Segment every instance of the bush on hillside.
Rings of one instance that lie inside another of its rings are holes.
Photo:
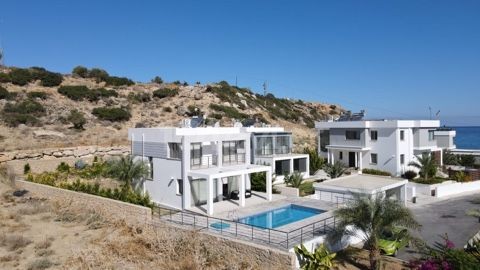
[[[48,98],[48,94],[44,92],[40,91],[32,91],[27,93],[27,97],[32,99],[37,98],[44,100]]]
[[[112,107],[101,107],[99,108],[94,108],[92,112],[92,114],[99,118],[99,119],[111,121],[127,121],[130,119],[131,115],[128,111],[122,108]]]
[[[4,120],[7,126],[13,127],[17,127],[18,125],[22,124],[30,126],[37,126],[41,123],[40,122],[38,118],[32,115],[26,114],[10,113],[4,115]]]
[[[121,86],[125,85],[129,86],[134,84],[135,83],[131,80],[125,77],[108,76],[105,80],[105,81],[107,85],[116,86]]]
[[[238,112],[235,108],[227,106],[215,104],[211,104],[210,103],[209,108],[218,112],[223,112],[226,117],[238,119],[243,119],[248,118],[248,115],[243,113]]]
[[[163,110],[165,112],[171,113],[173,110],[171,107],[164,107]]]
[[[78,76],[82,78],[87,78],[89,74],[89,72],[87,68],[82,66],[76,66],[72,71],[72,75],[74,75]]]
[[[35,78],[34,77],[30,71],[27,69],[15,68],[11,70],[9,74],[10,80],[13,84],[21,86],[23,86],[27,84],[33,80]]]
[[[88,77],[96,79],[97,82],[106,81],[109,76],[108,72],[105,71],[105,70],[98,68],[92,68],[88,73]]]
[[[49,72],[50,71],[46,71],[42,73],[40,78],[42,87],[43,86],[48,87],[52,87],[57,86],[61,84],[63,80],[63,75],[59,73]]]
[[[96,101],[101,98],[112,97],[117,97],[118,93],[114,90],[108,90],[104,88],[92,89],[87,88],[89,87],[83,86],[62,86],[58,88],[58,92],[63,95],[73,100],[77,101],[81,101],[85,99],[92,101]]]
[[[0,72],[0,83],[6,83],[11,82],[11,80],[9,74]]]
[[[60,86],[57,91],[61,94],[71,99],[76,101],[80,101],[91,96],[91,92],[89,88],[85,86]]]
[[[4,87],[0,86],[0,99],[8,99],[10,96],[10,94]]]
[[[389,172],[380,170],[372,169],[364,168],[366,169],[362,169],[362,173],[367,174],[375,175],[386,176],[391,176],[391,173]]]
[[[130,92],[128,95],[128,99],[131,101],[139,103],[143,103],[151,101],[151,97],[150,94],[145,92],[137,93]]]
[[[26,100],[19,103],[14,104],[10,103],[7,103],[4,108],[4,112],[7,113],[30,114],[37,115],[42,115],[46,111],[44,107],[39,103],[35,101],[31,100]]]
[[[163,79],[159,76],[155,76],[151,81],[153,83],[161,84],[163,83]]]
[[[73,124],[75,129],[82,130],[83,130],[83,127],[85,123],[86,125],[86,120],[83,113],[78,111],[79,110],[73,109],[75,110],[71,110],[69,115],[67,118],[68,121]]]
[[[174,89],[166,88],[162,88],[164,89],[160,89],[153,91],[153,97],[161,98],[170,97],[174,96],[178,94],[178,90]]]

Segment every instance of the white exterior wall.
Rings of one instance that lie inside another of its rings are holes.
[[[175,208],[182,208],[182,196],[177,194],[177,179],[182,179],[181,168],[181,162],[180,160],[153,158],[153,169],[154,171],[153,180],[145,180],[145,189],[155,203],[160,203]]]

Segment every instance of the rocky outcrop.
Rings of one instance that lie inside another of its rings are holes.
[[[130,146],[113,146],[109,147],[93,146],[78,146],[80,147],[59,148],[41,149],[26,151],[4,152],[0,154],[0,163],[7,162],[13,160],[26,160],[33,159],[37,160],[44,159],[69,158],[78,158],[96,156],[104,157],[124,155],[130,153]]]

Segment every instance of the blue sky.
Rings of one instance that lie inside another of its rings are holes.
[[[435,112],[440,110],[440,118],[450,125],[480,125],[480,114],[478,103],[480,99],[480,1],[416,1],[244,1],[38,1],[2,0],[0,8],[0,32],[7,65],[20,66],[42,66],[52,70],[68,73],[76,65],[105,68],[110,74],[130,77],[138,81],[148,81],[157,74],[168,81],[178,80],[210,82],[226,80],[233,84],[237,76],[239,85],[262,93],[262,83],[267,80],[268,90],[278,96],[336,103],[354,111],[365,109],[370,118],[429,118],[428,106]]]

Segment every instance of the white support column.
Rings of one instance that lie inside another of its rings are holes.
[[[327,163],[330,163],[330,149],[327,149]]]
[[[240,176],[239,189],[239,198],[240,206],[243,207],[245,206],[245,174],[241,174]]]
[[[271,170],[268,170],[266,173],[266,186],[267,196],[267,200],[270,201],[272,200],[272,174]]]
[[[355,152],[354,158],[355,158],[354,162],[355,160],[355,167],[359,168],[357,167],[359,167],[358,162],[358,152]]]
[[[213,215],[213,179],[209,176],[207,179],[207,214],[209,215]]]
[[[222,201],[223,199],[223,183],[221,178],[217,178],[217,194],[215,194],[220,202],[221,199]]]
[[[357,173],[362,174],[363,165],[362,158],[362,152],[360,152],[362,151],[358,152],[358,162],[359,172]]]
[[[330,151],[331,153],[330,164],[334,164],[335,162],[335,152],[334,151]]]
[[[222,167],[223,165],[223,152],[222,154],[223,149],[222,146],[223,142],[221,141],[217,141],[217,165],[218,167]]]
[[[441,149],[440,152],[440,165],[442,168],[443,164],[443,149]]]
[[[289,170],[289,174],[292,174],[294,171],[294,162],[292,157],[289,161],[289,168],[290,166]]]

